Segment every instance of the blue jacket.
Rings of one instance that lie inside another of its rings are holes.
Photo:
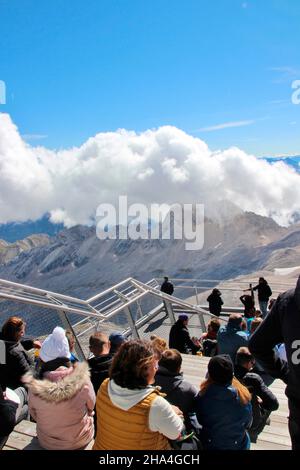
[[[204,394],[199,394],[196,403],[196,411],[198,422],[202,426],[201,437],[201,441],[205,449],[218,450],[246,450],[249,446],[249,438],[246,429],[251,425],[252,419],[252,411],[251,402],[245,406],[241,403],[236,390],[232,385],[222,386],[223,385],[211,384]]]
[[[235,362],[235,358],[237,350],[241,347],[247,347],[248,343],[248,336],[245,332],[234,326],[228,324],[220,328],[218,334],[217,338],[218,344],[218,354],[229,354],[234,364]]]

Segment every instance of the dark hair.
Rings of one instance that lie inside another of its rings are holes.
[[[107,335],[103,333],[99,332],[97,332],[90,336],[89,341],[89,345],[91,350],[96,350],[101,354],[103,350],[104,345],[107,344],[108,344],[109,340]]]
[[[3,339],[7,341],[17,341],[18,334],[19,334],[22,328],[26,326],[26,324],[22,318],[14,316],[12,316],[5,322],[2,328],[2,331]]]
[[[72,367],[72,362],[71,364],[70,359],[63,357],[59,357],[55,359],[47,362],[42,361],[41,359],[39,360],[38,375],[39,378],[42,379],[45,372],[55,371],[56,370],[60,367],[64,367],[68,368]]]
[[[247,347],[240,347],[237,352],[236,355],[236,364],[242,366],[247,363],[251,361],[254,361],[254,357],[253,356]]]
[[[229,324],[235,327],[241,327],[241,326],[243,319],[241,315],[237,313],[234,313],[229,316],[228,323]]]
[[[144,389],[148,384],[147,380],[148,372],[148,367],[155,356],[155,352],[150,342],[139,340],[132,340],[122,344],[120,348],[114,357],[109,373],[110,379],[114,380],[116,384],[124,388],[132,389]]]
[[[169,372],[173,373],[177,373],[180,371],[182,363],[182,357],[180,353],[180,352],[175,349],[166,349],[162,354],[162,356],[159,362],[159,366],[166,368]]]

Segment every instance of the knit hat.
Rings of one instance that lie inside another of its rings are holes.
[[[180,314],[182,315],[179,315],[178,319],[181,321],[187,321],[189,319],[188,315],[184,314]]]
[[[46,338],[41,347],[39,356],[43,362],[48,362],[58,358],[70,358],[70,353],[68,341],[66,337],[64,329],[60,327],[55,327],[52,333]]]
[[[216,383],[220,385],[225,385],[231,383],[234,375],[233,368],[233,364],[231,359],[229,355],[218,355],[211,358],[208,365],[208,373],[210,378]]]
[[[119,332],[114,332],[109,335],[109,340],[111,344],[112,345],[116,345],[116,346],[121,344],[126,341],[125,337]]]

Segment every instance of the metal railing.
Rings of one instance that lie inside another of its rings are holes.
[[[144,335],[145,326],[152,322],[154,326],[156,321],[162,323],[166,317],[169,326],[175,323],[177,313],[184,312],[196,319],[202,332],[206,331],[207,322],[212,315],[207,310],[207,304],[201,299],[201,295],[212,288],[222,282],[222,292],[240,293],[242,286],[249,286],[249,281],[240,281],[236,282],[213,280],[187,279],[174,279],[175,295],[171,296],[160,291],[160,279],[152,279],[145,283],[130,277],[118,283],[86,300],[4,280],[0,280],[0,298],[8,302],[21,302],[34,308],[39,307],[38,315],[40,324],[44,322],[43,309],[50,315],[52,322],[45,324],[45,334],[50,334],[54,321],[52,312],[57,312],[61,323],[64,328],[69,329],[73,332],[76,340],[76,352],[82,358],[88,356],[88,337],[93,332],[99,330],[109,333],[114,330],[120,331],[128,337],[138,338]],[[228,313],[233,311],[243,312],[242,306],[222,307]],[[28,315],[27,324],[36,321],[35,313],[30,311]],[[195,295],[183,295],[187,291]],[[184,298],[180,298],[179,293],[180,291]],[[294,287],[291,285],[284,285],[284,287]],[[225,316],[220,319],[226,321]]]

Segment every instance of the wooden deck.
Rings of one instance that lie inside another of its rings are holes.
[[[251,445],[251,449],[256,450],[291,450],[291,443],[288,428],[288,410],[287,399],[284,393],[285,386],[282,381],[276,380],[270,388],[278,398],[280,405],[279,409],[271,414],[271,422],[270,426],[266,426],[263,432],[259,436],[257,443]],[[3,450],[43,450],[39,445],[36,435],[36,425],[28,421],[24,421],[17,425],[15,429],[11,434]],[[199,388],[200,382],[204,380],[206,374],[209,358],[183,355],[183,370],[185,378]],[[93,443],[90,443],[86,450],[91,450]]]
[[[285,384],[279,380],[275,380],[270,388],[278,399],[280,405],[277,411],[272,412],[271,417],[271,422],[270,426],[265,426],[264,431],[259,436],[256,444],[251,444],[251,450],[291,450],[291,442],[288,427],[288,402],[284,392],[285,388]],[[210,358],[203,357],[183,355],[183,368],[184,375],[187,380],[198,388],[200,384],[204,379],[207,371],[207,365]]]

